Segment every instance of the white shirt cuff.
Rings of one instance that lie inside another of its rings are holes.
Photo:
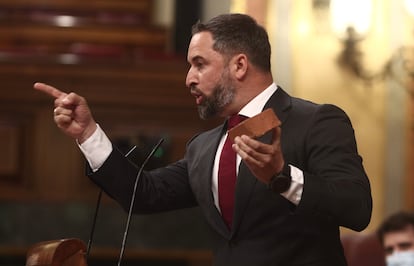
[[[280,194],[284,197],[290,201],[297,206],[300,202],[303,191],[304,177],[302,170],[292,165],[289,165],[291,170],[291,174],[292,180],[290,187],[286,192]]]
[[[80,149],[84,155],[89,164],[91,168],[94,172],[98,170],[103,164],[109,156],[113,149],[111,142],[99,125],[97,123],[97,128],[93,134],[85,141],[81,144],[77,143]]]

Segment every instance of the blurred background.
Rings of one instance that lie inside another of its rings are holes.
[[[137,145],[131,158],[139,165],[144,157],[161,137],[166,140],[146,168],[154,168],[182,158],[187,141],[195,134],[219,124],[220,120],[201,121],[198,117],[194,101],[185,85],[187,47],[191,34],[191,26],[199,19],[203,21],[221,13],[236,12],[250,14],[268,30],[272,46],[272,67],[276,82],[291,94],[320,103],[332,103],[344,108],[353,123],[360,153],[371,182],[374,205],[372,220],[369,226],[362,234],[372,233],[386,216],[399,210],[414,210],[413,122],[414,104],[414,0],[300,0],[203,0],[0,0],[0,266],[24,265],[28,247],[40,241],[67,238],[79,238],[85,242],[89,241],[99,190],[85,176],[83,158],[75,143],[56,128],[52,119],[53,100],[31,88],[35,81],[46,82],[68,92],[73,91],[86,97],[98,122],[119,147],[126,151]],[[151,216],[133,216],[125,256],[125,265],[210,265],[211,258],[208,228],[197,208]],[[88,265],[114,265],[118,256],[126,220],[126,212],[104,194],[97,219],[93,245],[88,261]],[[343,229],[343,234],[353,233]]]

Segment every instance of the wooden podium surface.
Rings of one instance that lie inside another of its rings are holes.
[[[47,241],[38,243],[29,248],[27,255],[26,266],[87,266],[85,254],[86,250],[86,246],[83,241],[78,239],[72,238],[70,239],[64,239]]]

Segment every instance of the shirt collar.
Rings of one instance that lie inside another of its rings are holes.
[[[276,84],[272,82],[272,84],[259,94],[243,107],[239,113],[241,115],[248,117],[252,117],[262,112],[263,109],[266,103],[277,89],[278,88]]]

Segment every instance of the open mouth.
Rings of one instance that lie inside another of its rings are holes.
[[[196,104],[198,105],[202,104],[204,97],[201,95],[197,95],[199,96],[195,96],[196,100]]]
[[[191,89],[191,95],[195,97],[196,101],[197,106],[198,105],[202,104],[202,103],[204,99],[204,98],[203,94],[196,89]]]

